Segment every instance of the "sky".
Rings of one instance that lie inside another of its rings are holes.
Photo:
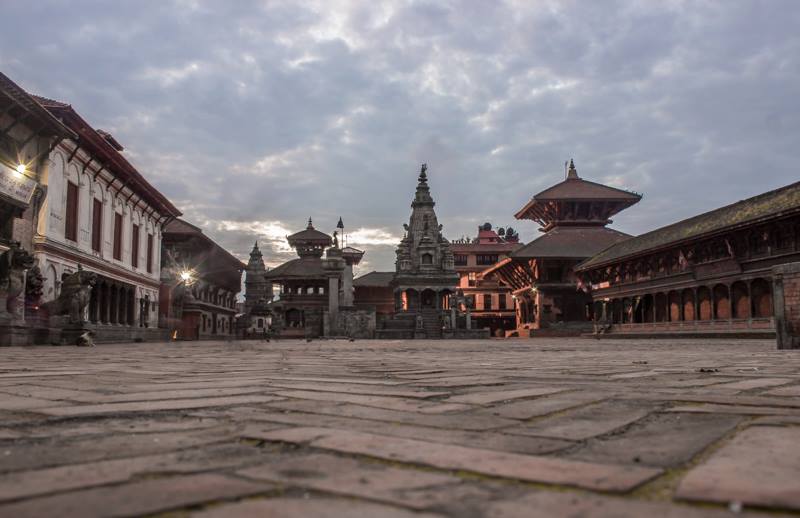
[[[0,0],[0,70],[30,92],[70,103],[90,123],[113,134],[142,174],[212,238],[244,261],[257,239],[269,267],[295,257],[284,236],[303,229],[311,216],[317,229],[332,233],[341,215],[351,244],[367,252],[356,273],[394,269],[394,250],[408,219],[420,164],[425,161],[439,219],[449,239],[477,235],[477,225],[514,226],[525,243],[539,235],[536,223],[512,217],[534,194],[564,179],[564,162],[573,157],[580,177],[645,194],[641,202],[616,216],[612,227],[635,235],[800,180],[800,2],[793,0],[736,1],[610,0],[405,1],[191,0]]]

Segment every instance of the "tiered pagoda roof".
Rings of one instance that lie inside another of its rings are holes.
[[[585,180],[578,176],[574,163],[570,160],[567,179],[537,194],[520,210],[514,215],[518,219],[528,219],[538,222],[545,232],[556,226],[604,226],[612,222],[610,217],[640,201],[643,195]]]

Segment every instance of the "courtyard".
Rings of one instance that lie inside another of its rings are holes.
[[[181,516],[345,516],[352,517],[711,516],[797,514],[800,510],[800,355],[795,351],[777,351],[773,340],[602,340],[562,339],[467,341],[255,341],[150,343],[101,345],[94,348],[58,347],[4,347],[0,361],[0,517]]]

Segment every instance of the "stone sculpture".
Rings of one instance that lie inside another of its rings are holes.
[[[0,256],[0,301],[0,317],[15,319],[22,319],[22,313],[19,301],[20,296],[23,292],[25,283],[25,271],[33,267],[34,259],[29,253],[20,247],[18,242],[12,242],[10,248]]]
[[[63,280],[60,296],[52,301],[46,303],[41,307],[51,316],[69,315],[69,323],[81,323],[85,321],[85,309],[89,303],[91,291],[95,284],[97,279],[96,273],[83,270],[79,264],[78,271],[71,274]]]

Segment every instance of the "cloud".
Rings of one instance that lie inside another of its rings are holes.
[[[340,215],[354,230],[350,241],[367,252],[359,269],[393,270],[394,246],[407,220],[420,162],[427,162],[438,215],[447,237],[472,236],[483,221],[516,228],[524,241],[537,236],[535,223],[512,221],[514,213],[537,192],[563,179],[563,162],[573,156],[581,177],[645,193],[644,201],[616,216],[614,227],[635,234],[795,181],[800,129],[800,4],[792,0],[723,2],[609,0],[605,2],[548,1],[446,2],[399,0],[395,2],[255,0],[224,2],[197,0],[106,3],[96,0],[12,2],[4,3],[0,29],[0,69],[33,92],[70,102],[91,124],[112,132],[145,176],[221,244],[244,260],[258,238],[271,265],[293,257],[281,236],[303,229],[310,215],[319,229],[331,233]]]

